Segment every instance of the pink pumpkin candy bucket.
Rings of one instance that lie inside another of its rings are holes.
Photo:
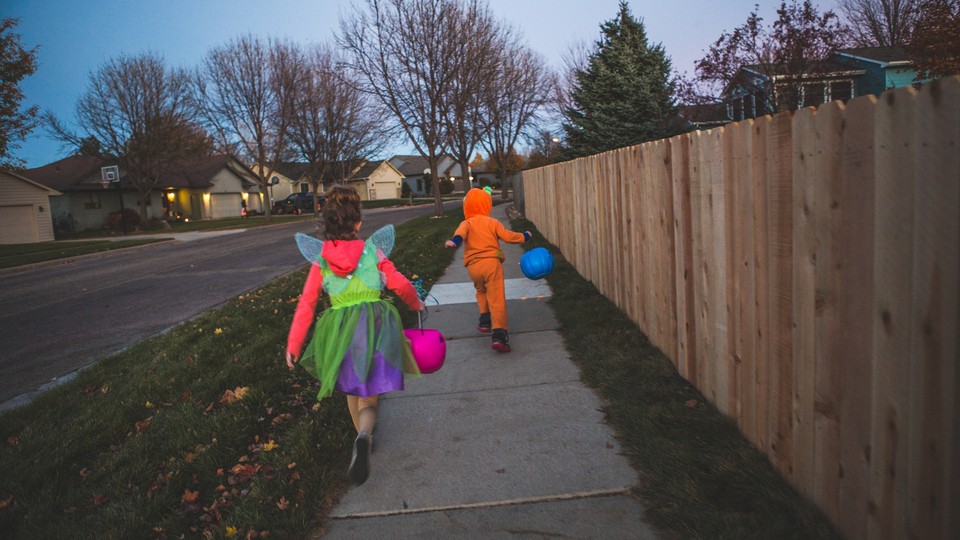
[[[418,328],[412,329],[405,329],[404,333],[410,344],[411,351],[421,373],[428,374],[438,371],[444,364],[446,352],[446,344],[444,336],[437,329],[422,328],[422,320],[418,312]]]

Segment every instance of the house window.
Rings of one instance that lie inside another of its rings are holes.
[[[370,188],[368,192],[370,201],[371,200],[377,200],[376,192],[376,188]]]
[[[422,177],[417,179],[417,191],[419,192],[423,192],[424,190],[423,178]]]
[[[743,119],[742,98],[738,98],[733,101],[733,113],[732,117],[734,121],[739,121]]]
[[[825,102],[826,85],[823,83],[813,83],[802,85],[801,90],[802,107],[808,107],[812,106],[815,107]]]
[[[90,193],[87,195],[87,199],[84,204],[85,209],[101,209],[101,199],[99,193]]]
[[[301,183],[300,186],[300,192],[303,193],[308,193],[310,190],[310,185],[307,183]]]
[[[834,81],[830,84],[829,89],[830,95],[829,99],[832,100],[846,101],[853,98],[853,83],[849,79],[844,81]]]

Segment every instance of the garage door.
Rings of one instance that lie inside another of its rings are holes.
[[[33,205],[21,205],[19,206],[0,206],[0,244],[27,243],[39,242],[39,232],[37,226],[37,215]]]
[[[210,198],[211,216],[213,219],[229,217],[241,217],[241,206],[242,198],[239,193],[213,193]]]

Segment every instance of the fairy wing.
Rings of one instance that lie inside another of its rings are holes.
[[[390,224],[379,229],[370,236],[368,240],[372,244],[383,253],[388,258],[394,247],[395,239],[395,230],[392,224]]]
[[[301,253],[307,261],[315,264],[319,264],[320,255],[322,250],[323,242],[317,238],[303,233],[296,233],[295,238],[298,247]]]

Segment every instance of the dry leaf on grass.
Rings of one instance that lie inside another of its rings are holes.
[[[181,498],[182,502],[187,503],[192,503],[196,501],[199,495],[199,491],[192,491],[189,489],[185,489],[183,494]]]

